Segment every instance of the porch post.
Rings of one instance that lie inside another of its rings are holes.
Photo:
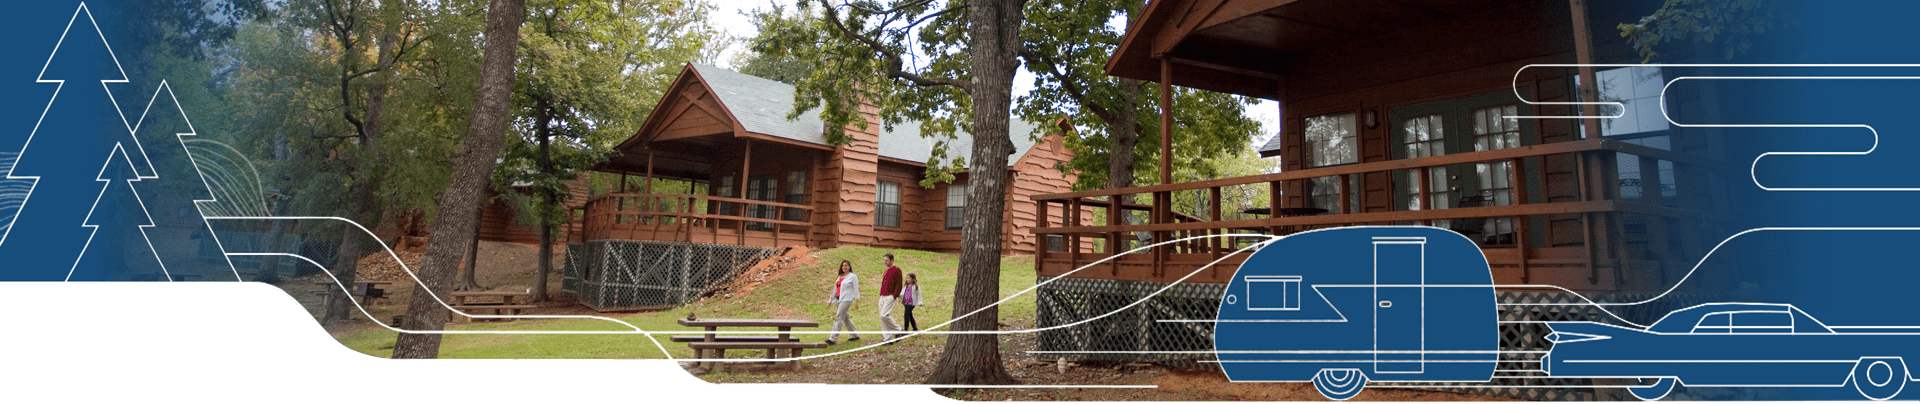
[[[1592,65],[1594,61],[1591,46],[1591,35],[1588,23],[1585,0],[1569,0],[1572,19],[1576,60],[1579,65],[1578,73],[1581,84],[1579,88],[1580,114],[1587,117],[1582,119],[1582,138],[1600,138],[1599,120],[1590,117],[1598,115],[1595,103],[1598,99],[1597,94],[1597,80]]]
[[[751,147],[752,138],[744,138],[742,163],[736,196],[740,199],[747,199],[747,184],[750,173]],[[737,220],[737,231],[738,245],[746,245],[745,234],[745,220]],[[746,203],[740,203],[741,208],[740,217],[750,217],[751,215],[746,212],[749,207]]]
[[[1160,185],[1172,184],[1172,143],[1174,114],[1172,76],[1173,65],[1170,56],[1160,58],[1160,80],[1161,84],[1160,99],[1161,114],[1160,143]],[[1154,193],[1154,224],[1171,223],[1173,218],[1172,209],[1172,191],[1162,191]],[[1171,245],[1163,245],[1154,249],[1155,256],[1154,273],[1156,277],[1164,275],[1166,262],[1170,257]],[[1158,231],[1153,241],[1157,243],[1169,241],[1174,233],[1167,231]]]
[[[645,182],[643,186],[643,194],[652,195],[651,187],[654,182],[654,153],[648,149],[648,156],[646,168]],[[650,196],[644,199],[648,202],[647,211],[654,211],[658,210],[660,202],[657,198]],[[657,228],[664,221],[662,217],[658,215],[653,215],[649,222]]]

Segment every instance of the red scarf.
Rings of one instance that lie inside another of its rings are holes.
[[[840,297],[841,284],[844,282],[845,277],[844,275],[839,277],[833,287],[833,299],[837,302]]]

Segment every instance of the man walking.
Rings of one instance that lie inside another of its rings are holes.
[[[899,329],[892,317],[892,309],[898,300],[902,287],[902,272],[894,263],[894,255],[890,253],[884,255],[884,265],[887,267],[882,277],[879,301],[877,305],[882,329],[883,340],[890,343],[897,338]]]

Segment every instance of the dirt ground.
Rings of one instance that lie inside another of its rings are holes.
[[[1001,349],[1006,368],[1020,384],[1036,386],[1059,385],[1101,385],[1158,386],[1154,388],[1022,388],[964,389],[945,393],[954,399],[977,401],[1327,401],[1309,383],[1232,383],[1222,373],[1184,371],[1145,363],[1102,363],[1072,364],[1062,373],[1057,362],[1047,362],[1028,352],[1036,349],[1037,335],[1032,333],[1003,335]],[[921,384],[931,373],[941,349],[940,344],[904,343],[832,357],[805,361],[799,370],[786,370],[785,365],[733,364],[716,373],[693,372],[704,380],[719,383]],[[1358,401],[1514,401],[1507,398],[1407,389],[1368,389],[1352,399]],[[1033,322],[1014,320],[1009,328],[1030,328]],[[944,339],[940,336],[921,336],[916,338]]]
[[[525,291],[531,287],[537,262],[537,246],[525,244],[482,241],[479,246],[478,265],[475,275],[476,281],[488,291]],[[393,316],[404,313],[407,302],[415,288],[414,282],[386,252],[381,251],[362,258],[356,272],[359,280],[396,282],[387,288],[386,297],[366,302],[372,318],[388,323]],[[595,314],[592,310],[578,304],[571,294],[558,292],[561,275],[563,246],[557,246],[548,285],[551,300],[537,304],[540,308],[523,311],[522,314]],[[323,273],[281,281],[277,286],[288,292],[317,318],[323,309],[324,297],[313,292],[333,288],[331,278]],[[326,327],[330,335],[337,337],[360,332],[382,329],[380,325],[364,320],[364,315],[355,312],[356,321]],[[395,251],[409,268],[418,269],[422,254],[417,244],[411,243],[412,248]]]

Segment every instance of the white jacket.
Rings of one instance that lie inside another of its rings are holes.
[[[838,278],[836,286],[833,290],[837,291],[838,299],[835,298],[835,293],[830,292],[828,296],[827,302],[831,304],[836,303],[852,301],[859,299],[859,292],[858,279],[856,274],[850,273],[844,277]]]

